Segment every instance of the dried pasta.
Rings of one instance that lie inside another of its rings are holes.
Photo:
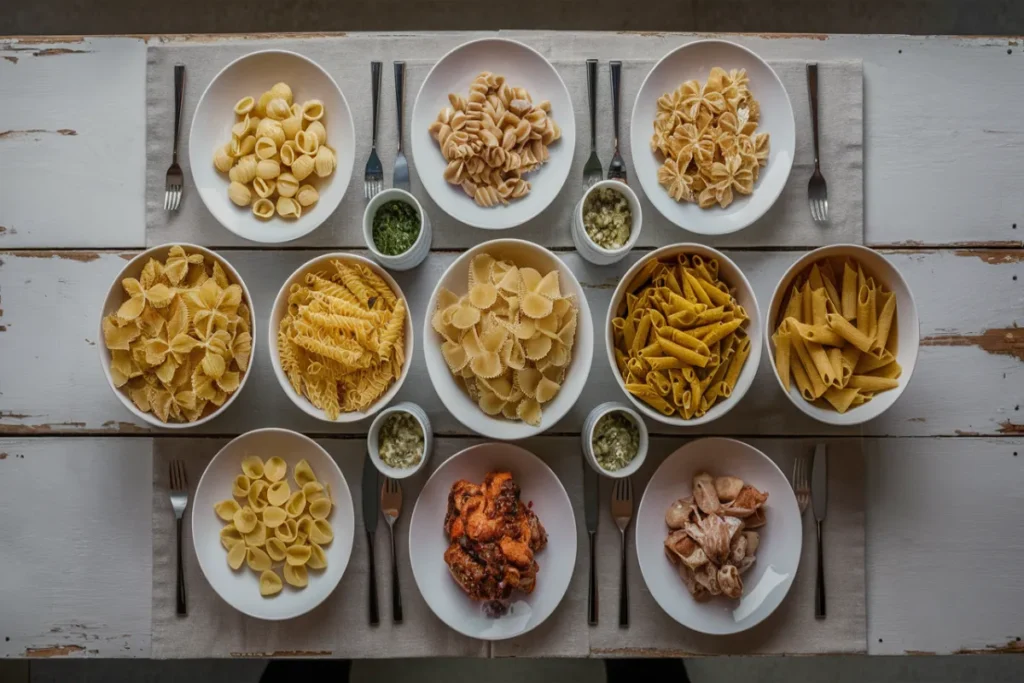
[[[452,373],[461,380],[470,396],[487,415],[525,422],[533,426],[540,425],[543,405],[555,398],[561,387],[571,360],[578,317],[578,306],[575,295],[562,293],[558,270],[553,270],[543,275],[533,268],[519,267],[510,261],[499,261],[487,253],[480,253],[471,260],[467,293],[461,296],[442,288],[431,324],[440,337],[442,354]]]
[[[231,128],[231,141],[214,149],[213,159],[215,168],[229,177],[228,197],[238,207],[250,207],[254,215],[265,220],[277,215],[287,219],[299,219],[304,209],[318,202],[319,193],[313,185],[303,185],[306,190],[296,199],[292,199],[300,190],[299,183],[314,174],[319,178],[326,178],[332,175],[337,165],[337,153],[327,144],[327,131],[323,123],[325,111],[321,100],[311,100],[299,105],[293,102],[293,90],[285,83],[277,83],[257,99],[250,96],[242,98],[234,107],[236,122]]]
[[[278,352],[281,365],[292,387],[334,421],[343,413],[365,410],[378,401],[401,375],[405,362],[405,342],[407,305],[376,272],[362,262],[334,259],[329,272],[306,273],[303,283],[293,285],[289,293],[288,311],[281,321],[278,332]]]
[[[154,414],[163,423],[193,422],[217,410],[238,389],[249,365],[252,348],[252,317],[241,286],[231,282],[219,262],[210,262],[200,253],[188,253],[178,245],[171,247],[164,262],[150,258],[137,278],[125,278],[121,283],[127,297],[116,312],[105,317],[102,324],[105,345],[110,352],[110,372],[114,385],[126,394],[140,411]]]
[[[777,327],[772,339],[775,349],[775,370],[788,392],[794,381],[802,398],[821,407],[843,413],[867,402],[877,393],[897,388],[902,369],[895,358],[898,342],[896,323],[896,298],[871,276],[866,274],[861,265],[850,260],[831,260],[827,258],[812,264],[794,278],[787,296],[780,307]]]
[[[729,286],[718,277],[718,263],[714,258],[706,261],[699,255],[680,254],[670,259],[650,260],[641,267],[631,282],[612,322],[612,332],[616,362],[627,392],[667,416],[678,416],[687,420],[701,417],[718,402],[730,398],[750,352],[750,339],[746,331],[749,320],[743,307],[736,301]]]
[[[760,117],[760,108],[749,89],[749,78],[744,69],[726,71],[719,67],[713,67],[706,81],[689,80],[658,99],[653,133],[650,143],[652,151],[661,155],[663,162],[658,171],[658,181],[675,201],[697,203],[703,210],[717,205],[725,209],[733,202],[736,195],[752,194],[761,167],[767,165],[770,149],[769,133],[756,133]]]
[[[504,77],[483,71],[471,83],[468,98],[454,93],[449,94],[450,106],[444,108],[429,128],[430,134],[437,140],[447,165],[444,174],[445,181],[458,186],[480,206],[493,207],[525,196],[532,189],[524,175],[539,168],[549,157],[548,147],[561,137],[561,129],[551,116],[551,105],[547,100],[535,104],[525,88],[509,86]]]
[[[305,506],[304,490],[309,490],[315,495],[316,517],[305,517],[307,532],[299,534],[299,524],[274,502],[283,493],[290,506],[287,462],[276,455],[264,462],[258,455],[245,457],[241,465],[242,479],[263,485],[249,488],[243,495],[236,481],[232,493],[233,497],[214,504],[214,512],[220,519],[231,522],[220,531],[221,544],[227,552],[227,561],[232,570],[239,570],[243,563],[259,575],[260,594],[264,597],[272,597],[283,591],[280,569],[287,584],[300,589],[308,585],[308,569],[323,570],[329,565],[323,547],[333,541],[333,530],[328,519],[334,507],[328,488],[320,483],[306,460],[300,460],[293,469],[293,478],[297,491],[292,497],[300,496]],[[254,491],[262,506],[258,509],[251,506],[253,500],[248,496]]]

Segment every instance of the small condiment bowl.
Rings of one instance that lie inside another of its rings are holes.
[[[396,188],[380,191],[367,205],[363,217],[363,233],[366,244],[374,259],[387,269],[394,271],[405,271],[416,267],[424,260],[430,251],[432,234],[429,218],[414,195],[407,191]],[[397,255],[388,255],[379,251],[373,239],[373,220],[378,209],[386,203],[394,200],[402,201],[413,206],[420,218],[420,232],[414,244],[406,251]]]
[[[589,414],[584,423],[581,434],[582,447],[588,464],[599,474],[612,478],[625,478],[635,473],[642,465],[648,452],[649,444],[648,430],[644,421],[637,412],[623,404],[614,402],[606,402],[595,407]],[[603,468],[598,462],[593,450],[593,435],[597,424],[602,417],[612,412],[618,412],[623,414],[637,426],[639,435],[639,444],[637,454],[628,465],[618,470],[610,471]]]
[[[367,438],[368,452],[373,463],[380,473],[393,479],[402,479],[412,476],[422,468],[429,459],[432,447],[432,434],[430,421],[425,411],[415,403],[409,402],[403,402],[390,407],[380,412],[371,423]],[[424,438],[423,454],[419,462],[414,466],[407,468],[395,468],[388,465],[381,459],[379,452],[379,437],[381,428],[389,416],[397,412],[404,412],[414,417],[418,422],[423,432]]]
[[[642,226],[642,210],[637,196],[634,191],[623,182],[615,180],[606,180],[599,182],[588,188],[574,210],[571,234],[576,249],[583,258],[596,265],[609,265],[617,262],[624,258],[636,243]],[[620,193],[626,198],[630,208],[632,219],[629,238],[623,246],[613,251],[597,245],[586,232],[583,217],[583,208],[588,197],[595,191],[603,188],[610,188]]]

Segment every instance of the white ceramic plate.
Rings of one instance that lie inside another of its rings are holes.
[[[324,69],[310,59],[296,53],[282,50],[266,50],[245,55],[226,66],[208,85],[197,106],[191,125],[189,145],[189,161],[194,181],[204,204],[222,225],[240,237],[263,243],[278,243],[297,239],[313,231],[336,210],[349,184],[354,162],[355,140],[353,120],[348,104],[338,85]],[[292,88],[295,102],[318,99],[324,103],[325,113],[322,122],[327,130],[327,142],[337,153],[337,169],[327,178],[314,177],[312,183],[319,190],[320,200],[311,207],[304,207],[302,215],[298,220],[286,220],[277,216],[265,221],[255,217],[250,207],[238,207],[229,200],[227,192],[230,181],[213,166],[214,149],[231,141],[231,128],[237,119],[232,109],[242,97],[251,96],[257,99],[276,83],[284,81]]]
[[[428,303],[423,323],[424,352],[428,373],[435,390],[447,410],[466,427],[482,435],[499,440],[514,440],[536,435],[549,429],[568,412],[580,396],[591,368],[594,335],[592,318],[585,294],[574,274],[555,254],[540,246],[523,240],[501,239],[483,243],[463,253],[443,274]],[[452,374],[441,352],[442,337],[434,331],[431,322],[441,287],[446,288],[460,296],[468,292],[468,274],[471,261],[477,254],[486,252],[498,260],[507,259],[522,267],[535,267],[542,275],[556,268],[560,274],[560,285],[563,293],[575,293],[579,305],[577,331],[565,380],[555,398],[542,406],[541,424],[535,427],[525,423],[486,415],[471,398],[463,386]]]
[[[252,617],[269,620],[282,620],[296,617],[312,610],[331,594],[342,577],[350,558],[354,535],[354,515],[351,494],[344,476],[331,456],[308,437],[285,429],[268,428],[249,432],[232,440],[210,462],[203,474],[190,507],[193,541],[197,558],[203,573],[216,593],[235,609]],[[244,564],[236,572],[227,564],[227,552],[220,543],[220,530],[227,524],[214,513],[214,504],[231,497],[234,478],[242,473],[241,462],[247,455],[258,455],[265,461],[276,454],[288,463],[288,483],[295,489],[293,474],[295,463],[305,458],[320,482],[330,486],[334,506],[328,519],[333,529],[334,541],[325,547],[328,565],[325,570],[309,570],[308,587],[298,590],[285,583],[281,593],[271,598],[261,597],[259,590],[259,575]]]
[[[606,351],[609,366],[620,388],[633,405],[643,414],[652,419],[666,424],[683,427],[697,426],[711,422],[723,416],[741,401],[753,383],[761,357],[762,323],[759,307],[751,285],[737,265],[720,251],[693,242],[667,246],[657,249],[635,263],[621,279],[612,296],[606,317],[604,331]],[[698,254],[706,260],[714,258],[719,261],[719,276],[730,288],[735,289],[734,296],[747,312],[749,321],[745,329],[750,339],[750,352],[730,397],[717,402],[702,417],[686,420],[678,415],[666,416],[626,391],[625,384],[618,369],[615,359],[611,325],[629,284],[643,265],[650,260],[672,258],[681,253]]]
[[[652,204],[671,222],[694,233],[709,235],[722,235],[743,229],[758,219],[772,206],[783,190],[791,170],[795,152],[795,120],[788,95],[777,75],[765,61],[749,50],[733,43],[717,40],[703,40],[689,43],[672,51],[655,65],[642,84],[635,102],[630,125],[632,160],[638,178]],[[761,107],[761,119],[757,131],[770,133],[770,154],[767,166],[762,168],[752,194],[746,197],[738,196],[728,208],[700,209],[696,204],[675,202],[658,182],[657,171],[663,160],[647,144],[652,134],[658,98],[692,79],[704,82],[715,65],[727,70],[745,68],[750,78],[750,90]]]
[[[569,498],[559,479],[550,468],[530,452],[512,444],[488,443],[468,448],[451,457],[434,472],[418,496],[410,524],[410,560],[417,585],[426,602],[438,617],[453,629],[464,635],[485,640],[501,640],[526,633],[541,624],[558,606],[567,590],[575,565],[577,542],[575,518]],[[521,490],[521,500],[532,507],[548,534],[548,545],[535,556],[540,567],[534,592],[529,595],[514,592],[510,612],[499,618],[486,617],[480,604],[470,599],[450,575],[443,556],[448,544],[443,527],[451,485],[461,479],[481,483],[488,472],[502,469],[510,471]]]
[[[787,397],[800,411],[823,423],[846,426],[861,424],[881,415],[897,401],[909,384],[915,368],[920,345],[920,326],[915,300],[908,285],[894,265],[883,255],[869,248],[853,244],[837,244],[820,248],[804,254],[785,273],[776,287],[768,311],[764,328],[765,346],[768,350],[769,361],[781,389],[786,391],[775,369],[775,348],[770,339],[779,322],[779,309],[795,276],[816,262],[828,258],[848,258],[861,264],[866,274],[873,277],[896,296],[897,308],[892,333],[898,335],[896,358],[902,369],[898,388],[878,393],[869,401],[840,414],[829,406],[808,402],[801,396],[796,383],[792,381]]]
[[[447,54],[431,69],[419,91],[414,105],[410,135],[413,156],[419,178],[435,203],[452,217],[471,226],[488,229],[504,229],[518,226],[535,217],[549,205],[559,193],[569,173],[575,147],[575,121],[572,104],[567,88],[555,68],[540,53],[521,43],[507,39],[488,38],[465,43]],[[538,170],[525,176],[532,186],[528,195],[505,206],[487,208],[478,206],[461,188],[446,182],[443,173],[447,165],[437,143],[427,130],[443,108],[449,106],[448,93],[468,94],[473,79],[485,70],[504,76],[510,85],[527,89],[534,102],[549,100],[552,106],[551,115],[561,128],[562,137],[549,147],[550,159]]]
[[[787,479],[771,459],[753,447],[736,440],[721,438],[708,438],[691,442],[677,450],[660,465],[645,490],[636,519],[636,551],[645,582],[652,595],[665,612],[682,625],[699,632],[714,635],[732,634],[751,628],[769,616],[785,598],[796,575],[801,554],[802,538],[801,518],[793,491]],[[702,604],[694,600],[665,554],[664,542],[669,530],[665,522],[665,514],[671,503],[692,493],[691,478],[702,470],[716,476],[733,475],[770,494],[765,506],[767,525],[758,530],[761,536],[755,564],[743,575],[744,591],[740,601],[717,596]]]

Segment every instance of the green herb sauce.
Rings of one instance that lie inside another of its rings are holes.
[[[624,194],[614,189],[605,187],[593,191],[588,195],[583,208],[583,222],[586,233],[595,244],[607,250],[614,250],[623,247],[628,241],[631,233],[632,215],[628,201]]]
[[[378,440],[378,452],[381,459],[388,466],[401,469],[412,467],[418,464],[422,458],[424,447],[424,434],[418,420],[409,413],[399,411],[390,414],[385,420],[380,429]]]
[[[416,209],[412,205],[400,200],[392,200],[381,205],[374,214],[372,233],[374,245],[383,255],[399,255],[411,248],[418,238],[421,228],[421,221]]]
[[[628,465],[639,452],[639,430],[637,426],[629,416],[620,412],[614,411],[601,416],[594,429],[592,440],[592,447],[595,458],[599,466],[607,471],[616,471]]]

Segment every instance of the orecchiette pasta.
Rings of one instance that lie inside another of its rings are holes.
[[[428,130],[437,141],[447,164],[444,174],[445,181],[460,186],[479,206],[490,207],[526,196],[531,184],[521,176],[539,168],[549,157],[548,147],[561,137],[561,130],[550,116],[551,102],[545,101],[535,105],[526,89],[510,87],[503,77],[484,71],[471,84],[468,99],[454,93],[449,95],[450,106],[443,109]]]
[[[251,206],[254,215],[262,219],[269,219],[276,215],[292,220],[300,218],[304,208],[312,207],[319,199],[319,192],[315,185],[301,183],[315,174],[317,178],[326,178],[332,175],[337,165],[336,151],[327,145],[327,130],[324,124],[325,110],[322,101],[314,99],[296,103],[291,86],[279,81],[257,99],[249,96],[241,98],[234,107],[236,119],[231,129],[231,139],[214,150],[213,160],[216,170],[229,176],[228,196],[233,203],[242,207]]]
[[[245,457],[241,464],[242,474],[237,477],[232,492],[233,497],[214,504],[214,512],[221,520],[229,522],[220,532],[221,543],[227,552],[227,562],[232,570],[240,570],[243,563],[259,575],[260,594],[269,598],[281,592],[283,585],[279,569],[288,585],[301,589],[308,585],[308,569],[320,571],[327,568],[328,560],[323,548],[333,541],[333,530],[328,519],[333,507],[328,488],[320,483],[306,460],[301,460],[293,467],[293,481],[298,490],[291,494],[287,477],[288,465],[283,458],[274,455],[265,462],[258,455]],[[306,507],[305,489],[318,495],[310,507],[312,516],[302,515],[302,533],[296,520]],[[252,484],[246,491],[238,486],[239,479]],[[252,507],[254,489],[261,508]]]

